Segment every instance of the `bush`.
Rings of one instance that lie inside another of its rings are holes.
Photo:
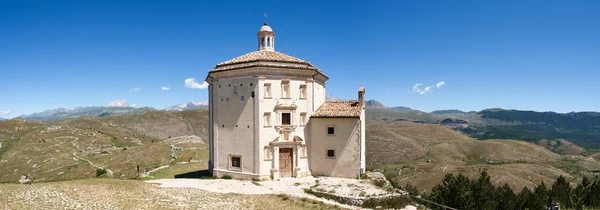
[[[229,175],[225,175],[221,177],[223,178],[221,179],[231,179],[233,178]]]
[[[386,185],[387,181],[386,183],[386,180],[374,180],[373,182],[375,183],[373,184],[379,187],[382,187]]]
[[[385,198],[381,199],[381,198],[377,199],[373,198],[366,200],[365,201],[362,206],[364,208],[374,208],[378,207],[386,209],[392,208],[395,209],[399,209],[403,208],[411,203],[411,199],[407,197],[401,196],[403,197],[395,197]]]
[[[127,147],[122,148],[123,151],[126,151],[127,149]]]
[[[107,173],[106,169],[97,169],[96,172],[96,177],[100,177],[106,174]]]

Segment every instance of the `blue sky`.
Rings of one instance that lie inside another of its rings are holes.
[[[0,1],[0,117],[8,118],[52,108],[103,105],[118,99],[128,100],[130,104],[163,108],[179,103],[207,100],[207,89],[185,88],[184,79],[195,78],[201,83],[210,68],[220,62],[256,50],[256,33],[264,21],[263,13],[267,13],[269,23],[276,33],[276,50],[311,62],[330,76],[327,86],[328,94],[345,99],[355,99],[358,86],[365,86],[367,99],[375,99],[389,106],[406,106],[426,111],[455,108],[465,110],[478,110],[495,107],[530,110],[566,112],[575,111],[600,111],[600,12],[600,1],[381,1],[375,3],[364,1],[298,1],[294,2],[272,1],[66,1]],[[442,80],[445,85],[435,87]]]

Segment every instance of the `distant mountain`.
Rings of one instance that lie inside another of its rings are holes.
[[[0,117],[0,121],[6,120],[8,119],[6,119]]]
[[[180,111],[189,110],[200,109],[204,109],[208,108],[208,102],[206,101],[192,101],[186,103],[175,105],[165,109],[167,111]]]
[[[368,109],[387,109],[387,107],[378,101],[374,100],[369,100],[365,102],[365,107]]]
[[[338,101],[341,100],[331,95],[326,95],[326,101]]]
[[[460,114],[464,114],[468,113],[457,109],[449,109],[447,110],[439,110],[433,111],[430,113],[437,114],[458,114],[456,113]]]
[[[398,106],[396,107],[392,107],[388,109],[399,111],[409,111],[414,110],[408,107],[402,106]]]
[[[46,110],[42,112],[30,114],[31,115],[22,115],[18,117],[28,120],[35,121],[48,121],[61,120],[69,118],[84,117],[97,117],[118,116],[122,116],[127,115],[144,113],[150,111],[155,111],[156,109],[149,107],[136,108],[130,107],[118,107],[125,105],[122,103],[119,104],[114,104],[113,103],[114,107],[93,106],[81,107],[77,107],[73,109],[58,108],[56,109]]]

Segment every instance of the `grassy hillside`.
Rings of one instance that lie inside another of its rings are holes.
[[[76,118],[59,121],[46,122],[42,124],[18,119],[0,122],[0,141],[2,145],[0,152],[0,182],[15,182],[22,174],[30,174],[35,181],[64,180],[95,177],[97,168],[105,168],[113,177],[131,178],[137,176],[136,168],[139,163],[141,171],[149,171],[157,167],[187,162],[191,156],[195,163],[206,159],[204,154],[208,152],[203,140],[207,138],[207,113],[205,109],[179,112],[155,111],[137,115],[99,118],[93,117]],[[171,150],[171,144],[188,150]]]
[[[593,171],[600,170],[600,163],[592,157],[586,157],[575,155],[561,155],[554,153],[543,147],[523,141],[507,140],[488,140],[484,141],[473,139],[458,132],[438,125],[429,124],[399,123],[392,124],[373,121],[369,121],[367,125],[367,161],[370,169],[385,169],[385,174],[392,177],[394,181],[404,184],[411,184],[416,186],[421,190],[427,191],[440,182],[445,173],[462,173],[476,178],[481,170],[487,170],[490,174],[494,183],[500,185],[507,183],[514,189],[519,190],[524,186],[533,187],[543,181],[550,182],[560,175],[566,176],[572,181],[576,182],[583,176],[594,176]]]
[[[437,111],[433,113],[428,113],[416,110],[372,109],[367,109],[367,116],[371,119],[375,121],[387,123],[400,123],[409,122],[431,124],[441,124],[445,121],[465,121],[469,124],[465,127],[452,127],[452,128],[479,140],[496,139],[511,139],[529,141],[537,143],[542,140],[553,140],[564,139],[586,149],[600,149],[600,113],[594,112],[584,112],[561,114],[562,113],[495,109],[489,109],[478,112],[441,111]]]

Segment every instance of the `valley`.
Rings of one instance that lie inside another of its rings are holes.
[[[0,122],[0,138],[3,146],[0,150],[0,182],[16,182],[22,174],[30,174],[34,182],[55,181],[94,178],[98,169],[106,169],[109,177],[127,179],[173,178],[177,175],[207,169],[208,152],[206,143],[208,118],[206,108],[176,112],[172,111],[152,111],[124,116],[88,117],[69,118],[64,120],[35,122],[19,119],[14,119]],[[525,141],[501,139],[477,140],[447,126],[430,123],[453,114],[445,113],[439,116],[406,109],[389,110],[381,109],[368,109],[367,134],[367,161],[369,170],[382,170],[391,180],[401,185],[410,184],[416,186],[420,192],[428,192],[432,187],[440,182],[446,173],[460,173],[476,178],[483,169],[489,173],[494,184],[500,186],[506,183],[515,190],[525,187],[533,187],[542,182],[550,183],[560,175],[566,176],[569,182],[578,183],[583,176],[594,177],[600,169],[600,155],[565,140],[541,140],[534,144]],[[482,118],[464,119],[476,122]],[[140,174],[135,168],[140,165]]]

